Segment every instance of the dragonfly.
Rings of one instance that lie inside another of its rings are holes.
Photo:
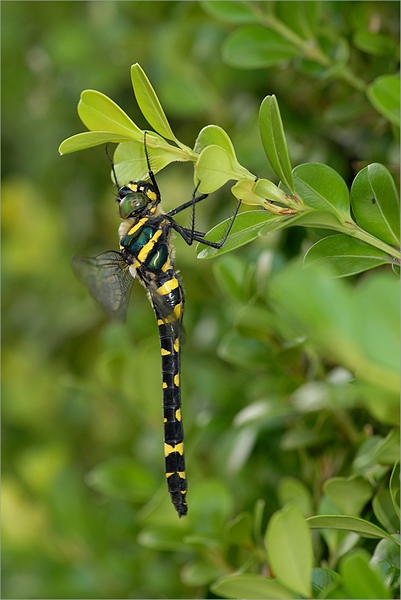
[[[116,199],[122,221],[119,227],[119,251],[109,250],[91,258],[80,256],[72,258],[72,266],[77,276],[88,288],[93,297],[110,317],[125,322],[132,284],[137,278],[146,290],[156,317],[160,342],[161,354],[164,435],[165,476],[172,503],[179,517],[187,515],[187,480],[185,472],[184,439],[181,404],[180,366],[182,331],[185,297],[183,286],[173,263],[173,247],[171,243],[171,232],[179,234],[190,247],[196,241],[219,250],[226,241],[240,207],[240,199],[230,220],[226,232],[219,243],[205,239],[205,233],[195,230],[195,208],[197,204],[207,198],[208,194],[198,194],[199,182],[190,200],[166,213],[161,209],[161,194],[152,170],[144,134],[144,148],[148,172],[147,180],[133,181],[119,188],[113,164],[112,169],[117,188]],[[174,219],[175,215],[188,208],[192,210],[191,227],[180,226]]]

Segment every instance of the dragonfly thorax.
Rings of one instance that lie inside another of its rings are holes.
[[[146,210],[152,213],[155,212],[156,208],[160,201],[158,194],[154,190],[153,186],[149,182],[144,181],[132,182],[118,189],[117,201],[119,204],[119,211],[121,219],[125,219],[136,216],[139,216],[142,211]]]

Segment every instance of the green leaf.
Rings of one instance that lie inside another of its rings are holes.
[[[381,524],[388,532],[393,533],[397,532],[399,528],[399,518],[395,510],[390,492],[389,490],[384,490],[375,495],[372,502],[372,507],[376,517]]]
[[[307,523],[311,529],[331,529],[344,530],[356,533],[362,537],[366,538],[381,539],[393,539],[386,531],[375,525],[359,517],[340,515],[317,515],[319,516],[308,517]]]
[[[341,582],[341,578],[337,572],[328,569],[318,568],[314,568],[312,571],[312,585],[313,597],[323,597],[319,594],[321,594],[327,590],[333,588]]]
[[[132,138],[127,136],[118,135],[110,132],[96,131],[94,132],[85,132],[69,137],[60,144],[59,149],[60,154],[62,155],[94,147],[100,145],[110,143],[130,142]]]
[[[290,60],[298,55],[298,49],[278,33],[261,25],[248,25],[237,29],[230,34],[223,43],[222,52],[223,59],[228,65],[239,68],[248,69],[257,69],[269,67]]]
[[[377,78],[367,89],[367,95],[371,103],[377,111],[392,123],[399,127],[400,125],[400,80],[399,76],[384,75]]]
[[[189,551],[188,547],[183,538],[186,534],[185,529],[181,529],[177,527],[161,525],[163,526],[154,526],[142,529],[137,536],[137,540],[140,546],[160,552],[162,551],[185,552]],[[179,523],[181,524],[183,520]]]
[[[201,172],[205,164],[204,162],[209,155],[208,161],[213,154],[208,155],[207,149],[211,146],[216,146],[225,152],[225,155],[221,154],[226,165],[228,165],[227,158],[228,157],[230,165],[228,170],[232,172],[234,180],[240,177],[249,177],[252,181],[257,178],[239,164],[231,140],[225,131],[220,127],[213,125],[209,125],[201,130],[195,143],[194,152],[202,155],[206,150],[206,154],[201,161]],[[195,169],[197,175],[198,173],[199,159]],[[202,185],[204,182],[202,178]],[[199,186],[203,189],[203,186]]]
[[[276,581],[259,575],[248,574],[242,575],[234,575],[223,577],[215,582],[211,587],[212,592],[217,595],[227,598],[236,598],[258,599],[263,598],[267,600],[272,599],[276,600],[297,598],[288,589]]]
[[[306,597],[311,597],[311,574],[313,562],[311,535],[301,511],[298,507],[289,504],[271,517],[267,529],[265,542],[269,563],[278,580],[292,591]]]
[[[392,499],[395,511],[396,511],[399,519],[400,513],[400,465],[398,461],[393,469],[390,480],[390,492]]]
[[[293,31],[300,35],[304,39],[311,43],[314,38],[318,26],[321,9],[321,5],[320,2],[308,0],[308,2],[290,1],[278,2],[275,6],[276,16]]]
[[[400,574],[400,547],[391,541],[389,540],[381,540],[376,546],[372,557],[370,561],[370,565],[373,566],[377,565],[380,569],[385,579],[385,584],[389,587],[395,585],[399,582]]]
[[[207,146],[214,145],[222,147],[231,158],[231,160],[236,161],[235,151],[231,140],[227,133],[220,127],[215,125],[208,125],[201,130],[196,140],[194,147],[194,152],[200,154]]]
[[[313,163],[308,163],[296,167],[293,171],[295,191],[302,199],[306,205],[317,210],[321,210],[331,212],[337,215],[342,220],[345,218],[351,221],[350,212],[350,205],[348,189],[345,182],[339,174],[333,169],[325,164]]]
[[[265,206],[265,197],[260,196],[256,192],[256,185],[254,181],[248,179],[244,179],[237,182],[231,189],[232,194],[237,198],[242,200],[243,204],[254,205],[258,205]]]
[[[123,136],[132,140],[143,140],[143,133],[121,108],[109,98],[105,95],[97,91],[91,90],[85,90],[81,95],[78,105],[78,113],[82,121],[89,130],[93,131],[108,132]]]
[[[231,364],[245,368],[254,369],[264,367],[271,361],[271,351],[264,342],[253,338],[247,338],[232,331],[226,334],[222,339],[218,347],[218,356]]]
[[[343,578],[343,585],[345,589],[349,594],[351,598],[378,599],[386,599],[391,597],[390,591],[385,586],[379,569],[371,566],[369,563],[370,559],[370,555],[363,549],[357,549],[342,559],[340,563],[339,570]]]
[[[259,232],[265,228],[267,223],[279,225],[285,217],[279,217],[264,211],[249,211],[237,215],[229,236],[226,242],[220,250],[214,248],[208,247],[203,248],[196,256],[200,259],[211,258],[229,252],[258,238]],[[206,239],[213,241],[217,241],[221,240],[227,228],[230,219],[227,219],[210,230],[206,235]],[[197,249],[203,246],[198,244]]]
[[[395,57],[397,48],[396,40],[385,34],[363,30],[359,30],[354,34],[353,39],[354,45],[359,49],[369,54],[376,56],[380,56]]]
[[[252,519],[250,513],[243,512],[227,523],[224,532],[224,537],[229,544],[234,544],[234,545],[251,547],[253,543],[252,540]]]
[[[114,156],[115,168],[118,180],[121,183],[140,180],[148,178],[148,167],[145,155],[143,140],[136,142],[126,142],[118,146],[115,151]],[[172,162],[190,160],[184,151],[174,146],[169,145],[166,141],[161,138],[155,137],[155,134],[150,134],[146,136],[147,144],[147,149],[151,166],[153,172],[156,173]]]
[[[273,202],[277,202],[285,206],[288,204],[289,199],[285,192],[270,181],[265,179],[258,179],[254,184],[254,191],[258,196]]]
[[[354,179],[351,189],[351,201],[353,213],[358,224],[369,233],[391,245],[398,246],[400,239],[400,203],[394,181],[389,172],[384,166],[378,163],[373,163],[360,171]]]
[[[86,479],[89,485],[101,493],[111,497],[127,500],[132,500],[142,502],[148,500],[150,495],[155,492],[155,483],[149,475],[149,471],[140,467],[134,461],[127,458],[119,458],[117,457],[99,465],[87,474]]]
[[[358,475],[354,475],[347,478],[343,477],[337,477],[326,480],[323,485],[324,492],[331,501],[346,515],[359,515],[363,508],[373,495],[373,489],[370,483]]]
[[[305,518],[312,513],[312,499],[310,491],[302,481],[291,477],[284,477],[279,481],[278,493],[278,497],[281,505],[284,505],[288,503],[298,506]]]
[[[338,277],[350,276],[384,264],[392,263],[391,257],[383,251],[376,248],[362,241],[343,234],[335,234],[321,239],[312,246],[306,254],[304,260],[306,266],[314,263],[319,264],[328,265]]]
[[[205,148],[200,155],[195,167],[196,177],[201,182],[198,189],[203,193],[212,193],[224,185],[228,180],[238,178],[236,173],[232,166],[232,162],[230,157],[222,147],[214,145],[210,145]]]
[[[136,99],[139,107],[150,125],[161,135],[166,138],[174,141],[181,146],[181,145],[173,133],[159,100],[150,82],[145,73],[138,63],[131,66],[131,79]]]
[[[253,8],[252,3],[236,1],[203,0],[200,4],[205,11],[207,13],[214,18],[219,19],[225,22],[237,24],[240,23],[250,23],[258,21],[257,13]]]
[[[259,125],[263,146],[267,157],[273,169],[282,182],[291,190],[294,190],[294,185],[289,156],[286,142],[280,113],[276,97],[274,96],[267,96],[263,101],[260,108],[259,117]]]
[[[224,572],[221,565],[211,564],[206,560],[196,559],[189,562],[187,562],[180,573],[180,578],[185,585],[192,586],[207,586]]]

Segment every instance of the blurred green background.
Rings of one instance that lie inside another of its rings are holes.
[[[223,62],[221,47],[234,25],[217,20],[197,2],[1,2],[2,15],[3,433],[3,598],[34,598],[205,597],[207,577],[197,577],[193,561],[197,546],[173,545],[185,535],[207,535],[215,499],[223,508],[214,531],[218,541],[227,519],[242,510],[252,510],[257,497],[265,498],[269,515],[277,508],[276,485],[282,473],[298,477],[300,458],[289,442],[286,450],[279,446],[285,427],[278,413],[257,432],[241,429],[232,421],[247,405],[268,394],[284,404],[289,393],[303,382],[303,368],[288,354],[280,372],[259,366],[269,359],[269,349],[257,360],[258,370],[242,362],[240,345],[237,361],[224,360],[224,348],[215,353],[220,342],[231,329],[242,291],[230,302],[217,274],[238,267],[239,279],[251,267],[252,277],[263,283],[273,253],[278,264],[298,255],[317,234],[297,227],[257,242],[220,261],[197,261],[195,250],[176,239],[176,261],[184,283],[187,297],[182,377],[189,487],[189,521],[178,521],[168,497],[163,472],[160,372],[157,328],[144,289],[135,284],[126,325],[109,322],[73,275],[69,263],[72,254],[92,255],[117,246],[118,220],[109,163],[102,147],[62,157],[56,151],[62,139],[84,130],[75,110],[82,89],[97,89],[115,100],[141,128],[147,127],[136,105],[129,77],[130,65],[139,62],[155,88],[177,137],[191,147],[201,127],[214,122],[224,128],[233,140],[240,163],[259,176],[276,180],[263,154],[257,119],[260,102],[268,94],[277,94],[293,165],[312,161],[330,164],[350,183],[356,170],[376,160],[396,174],[397,150],[389,123],[374,111],[365,96],[342,81],[315,78],[302,69],[284,63],[270,68],[238,69]],[[340,35],[351,38],[355,28],[378,14],[390,31],[398,25],[398,2],[325,2],[322,8],[322,24],[335,24]],[[193,185],[192,165],[171,165],[157,177],[166,210],[190,199]],[[200,206],[197,227],[205,230],[231,214],[235,201],[226,187]],[[392,69],[390,59],[360,54],[354,57],[357,75],[373,78]],[[151,538],[157,524],[172,528],[164,544]],[[211,579],[226,569],[217,561],[210,567]],[[386,427],[369,420],[371,429],[386,434]],[[327,464],[328,449],[325,461],[308,464],[311,472]],[[366,414],[356,416],[355,426],[364,426]]]

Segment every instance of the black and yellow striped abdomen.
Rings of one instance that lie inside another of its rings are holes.
[[[142,219],[126,221],[120,233],[120,246],[124,257],[147,290],[156,315],[161,347],[163,403],[165,469],[168,487],[174,507],[180,517],[187,513],[186,493],[187,489],[183,441],[184,441],[181,411],[180,376],[180,362],[182,321],[184,306],[184,292],[177,274],[171,264],[171,250],[168,242],[171,229],[171,223],[160,215],[142,217]]]

